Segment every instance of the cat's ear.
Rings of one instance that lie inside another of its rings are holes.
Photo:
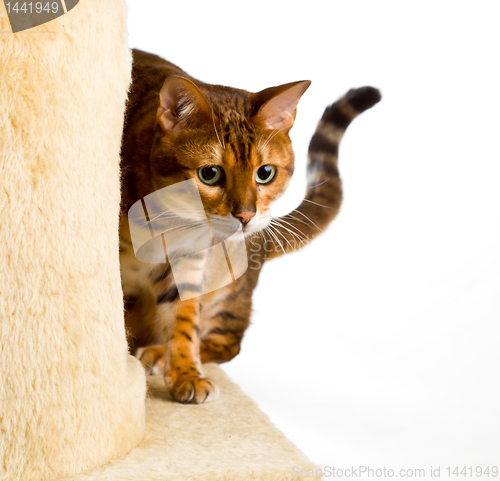
[[[183,77],[174,75],[168,77],[165,81],[159,94],[159,105],[157,113],[157,121],[161,128],[166,132],[172,131],[175,126],[181,122],[193,123],[211,121],[212,110],[208,102],[203,94],[197,86],[191,81]]]
[[[300,81],[286,84],[276,87],[269,88],[255,94],[254,100],[256,111],[253,118],[254,122],[269,130],[289,130],[293,125],[295,119],[297,106],[301,97],[311,84],[311,81]]]

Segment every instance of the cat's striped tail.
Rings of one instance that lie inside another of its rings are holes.
[[[305,245],[320,233],[338,214],[342,200],[342,184],[339,176],[338,165],[338,147],[345,131],[355,117],[373,106],[381,100],[380,92],[372,87],[363,87],[356,89],[352,89],[326,109],[318,125],[309,145],[307,173],[307,188],[305,197],[299,207],[287,215],[273,219],[265,232],[267,258],[273,258],[295,250]]]

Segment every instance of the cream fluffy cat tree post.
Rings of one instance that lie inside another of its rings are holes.
[[[240,480],[274,480],[297,479],[298,468],[312,480],[310,462],[280,433],[245,395],[215,365],[207,366],[207,372],[221,387],[221,399],[213,404],[186,407],[169,401],[161,378],[149,378],[150,395],[145,404],[145,379],[141,365],[127,353],[118,257],[119,157],[125,99],[130,80],[131,58],[127,47],[125,3],[120,0],[83,0],[64,16],[38,27],[12,35],[4,6],[0,1],[0,481],[63,480],[67,481]]]
[[[0,480],[41,480],[58,473],[74,473],[102,464],[133,449],[143,437],[145,380],[141,365],[128,354],[123,323],[122,293],[118,271],[119,153],[125,100],[130,80],[130,54],[127,48],[125,7],[120,0],[83,0],[69,13],[49,23],[12,35],[4,6],[0,3],[0,431]]]

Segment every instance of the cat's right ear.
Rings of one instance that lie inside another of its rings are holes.
[[[167,133],[172,131],[176,125],[183,123],[187,125],[199,122],[205,122],[210,119],[213,114],[210,105],[201,91],[193,82],[183,77],[174,75],[168,77],[165,81],[159,94],[159,105],[157,113],[157,121],[162,130]]]
[[[254,94],[254,102],[257,112],[253,118],[254,122],[269,130],[289,131],[294,124],[298,102],[310,85],[311,81],[306,80],[286,84],[276,87],[269,88]]]

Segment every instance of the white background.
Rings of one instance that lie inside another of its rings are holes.
[[[295,80],[310,79],[313,83],[299,105],[297,121],[291,133],[297,159],[293,184],[274,212],[283,214],[297,206],[304,192],[307,145],[325,106],[352,87],[372,85],[382,89],[383,101],[351,124],[340,148],[340,168],[346,195],[341,213],[325,234],[306,249],[266,264],[254,297],[253,325],[248,329],[240,356],[223,367],[284,433],[318,465],[343,467],[358,465],[415,468],[500,465],[500,147],[499,11],[494,2],[349,2],[345,1],[271,2],[129,0],[129,45],[162,55],[201,80],[255,91]]]

